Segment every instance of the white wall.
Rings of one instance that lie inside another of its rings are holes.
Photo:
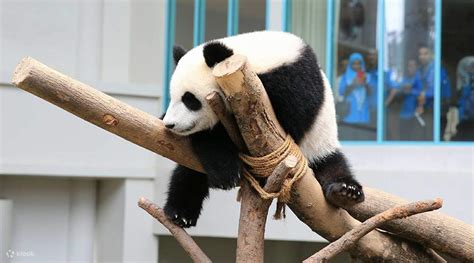
[[[152,232],[152,219],[136,206],[136,202],[141,195],[151,198],[153,194],[153,179],[157,174],[156,155],[92,125],[48,103],[9,84],[15,66],[23,56],[31,56],[52,67],[153,115],[159,115],[161,111],[160,98],[162,91],[162,70],[164,35],[164,1],[52,0],[0,0],[0,199],[12,201],[11,214],[13,221],[10,232],[2,231],[1,235],[12,238],[8,245],[2,238],[1,248],[6,247],[16,252],[33,252],[30,256],[24,253],[16,255],[11,261],[52,262],[91,262],[114,257],[123,262],[137,261],[157,262],[157,241]],[[1,226],[8,225],[2,214]],[[7,260],[2,252],[0,262]]]

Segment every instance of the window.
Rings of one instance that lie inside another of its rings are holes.
[[[188,50],[193,47],[193,31],[194,19],[193,21],[194,15],[194,1],[184,0],[176,0],[175,38],[175,45],[179,45]]]
[[[227,15],[228,2],[220,0],[206,0],[206,5],[205,40],[208,41],[214,39],[221,38],[227,36]]]
[[[451,88],[451,95],[449,99],[441,101],[441,139],[447,141],[474,141],[474,47],[473,43],[474,35],[474,2],[467,0],[451,0],[442,2],[442,8],[443,12],[442,21],[442,61],[445,75],[441,75],[442,86],[444,81],[449,80]]]
[[[336,40],[334,65],[335,79],[333,87],[335,97],[340,139],[345,140],[375,140],[377,133],[377,100],[378,66],[376,34],[377,30],[377,0],[339,0],[336,6],[336,23],[334,36]]]
[[[265,11],[266,5],[265,0],[239,0],[239,28],[238,32],[241,33],[256,31],[263,30],[265,29]]]
[[[420,141],[433,141],[434,129],[434,120],[435,68],[434,51],[435,43],[434,39],[435,33],[435,5],[434,0],[420,0],[416,1],[406,0],[385,0],[385,41],[384,45],[385,53],[385,79],[384,83],[385,135],[385,140]],[[450,94],[449,87],[449,80],[444,78],[442,82],[442,100],[443,104],[447,102]],[[441,75],[445,77],[443,67]]]

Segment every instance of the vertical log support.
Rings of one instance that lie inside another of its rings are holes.
[[[246,57],[236,54],[214,66],[213,74],[226,97],[232,110],[250,154],[254,156],[264,156],[276,150],[284,141],[286,134],[278,122],[267,94],[259,78],[247,65]],[[289,204],[294,213],[314,231],[331,241],[335,240],[356,226],[361,223],[354,219],[344,210],[335,208],[326,203],[320,186],[313,174],[312,170],[308,168],[305,175],[293,185],[292,197]],[[403,246],[401,241],[376,231],[372,231],[360,240],[351,253],[356,256],[367,261],[372,260],[387,260],[396,259],[404,261],[430,262],[430,257],[425,251],[414,246]],[[245,246],[254,253],[258,253],[247,244],[258,244],[258,250],[263,248],[263,235],[246,236],[246,239],[240,239],[240,231],[238,245]],[[259,227],[264,228],[266,221],[266,217],[251,218]],[[239,258],[237,254],[237,262],[245,262],[246,258],[251,256],[248,251],[243,249],[238,253],[244,253]],[[255,204],[242,203],[242,209],[251,209]],[[259,262],[263,261],[263,250],[259,255]],[[249,191],[255,195],[255,191]],[[255,229],[256,233],[261,232]]]

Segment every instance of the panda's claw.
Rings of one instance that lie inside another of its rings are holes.
[[[339,207],[345,207],[350,206],[363,201],[365,197],[362,190],[362,186],[356,182],[353,178],[345,178],[345,182],[335,182],[331,183],[324,188],[324,192],[327,200],[332,204]]]
[[[187,228],[196,225],[198,216],[199,216],[199,213],[194,214],[189,211],[190,210],[184,209],[180,209],[177,207],[172,206],[167,204],[164,209],[165,215],[176,225],[183,228]]]

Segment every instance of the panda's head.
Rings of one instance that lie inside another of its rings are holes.
[[[218,121],[217,117],[207,103],[205,97],[213,91],[221,92],[212,74],[212,69],[216,64],[233,55],[233,51],[221,42],[213,41],[194,48],[188,52],[180,47],[174,47],[173,51],[173,55],[176,67],[171,79],[170,86],[170,94],[171,100],[163,120],[166,127],[175,133],[182,135],[189,135],[204,130],[211,129]]]

